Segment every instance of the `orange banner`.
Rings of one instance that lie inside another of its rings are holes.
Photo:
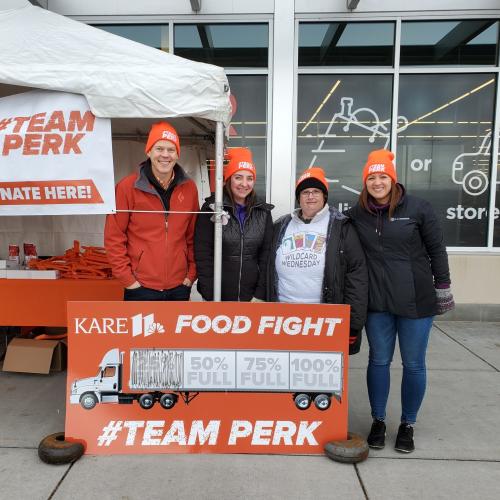
[[[78,180],[25,181],[9,182],[0,182],[0,205],[42,205],[65,204],[90,204],[103,203],[103,200],[92,179],[80,179]]]
[[[322,454],[324,444],[331,439],[347,439],[347,396],[349,305],[304,305],[260,303],[256,304],[195,302],[68,302],[68,338],[69,342],[65,438],[84,442],[88,454],[151,453],[229,453]]]

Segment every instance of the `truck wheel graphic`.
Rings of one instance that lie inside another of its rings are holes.
[[[98,400],[97,396],[93,393],[88,392],[90,393],[85,393],[81,396],[80,401],[81,406],[86,410],[90,410],[94,408],[98,402]]]
[[[294,396],[294,401],[297,408],[301,410],[305,410],[308,409],[311,403],[311,399],[309,395],[302,393],[301,393]]]
[[[330,397],[328,395],[324,394],[318,394],[314,399],[314,403],[317,409],[322,411],[326,410],[330,407],[331,403]]]
[[[46,463],[55,465],[71,463],[79,459],[84,452],[84,446],[80,443],[66,441],[64,432],[58,432],[50,435],[44,438],[40,443],[38,447],[38,455],[41,460]]]
[[[166,409],[170,409],[173,408],[176,403],[177,399],[175,395],[173,394],[163,394],[160,398],[159,402],[162,408]]]
[[[357,463],[367,459],[369,452],[369,448],[365,439],[360,435],[353,433],[347,433],[347,440],[332,441],[326,444],[324,448],[325,454],[331,459],[338,462],[349,463]]]
[[[141,407],[142,408],[147,410],[152,408],[154,404],[154,397],[150,394],[142,394],[139,398],[138,402]]]
[[[488,178],[485,173],[479,170],[474,170],[467,173],[463,178],[463,190],[468,194],[473,196],[477,196],[483,193],[487,189],[488,185]]]

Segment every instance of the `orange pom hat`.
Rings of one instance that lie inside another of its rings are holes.
[[[152,125],[148,138],[145,149],[146,155],[151,149],[155,143],[161,140],[166,140],[171,142],[175,145],[178,157],[180,154],[180,140],[176,130],[173,126],[166,122],[157,122]]]
[[[226,157],[229,161],[224,168],[224,181],[227,181],[234,173],[241,171],[249,171],[254,177],[254,181],[256,178],[256,168],[253,162],[252,153],[248,148],[240,147],[236,148],[232,148],[227,151]]]
[[[379,173],[379,174],[383,173],[387,175],[396,183],[397,181],[397,173],[393,162],[394,158],[394,154],[390,151],[385,149],[379,149],[371,152],[368,156],[368,158],[363,170],[363,185],[365,185],[367,177],[371,174]]]
[[[315,166],[309,168],[305,170],[299,178],[296,183],[296,189],[295,191],[296,199],[298,199],[301,191],[307,188],[317,188],[322,190],[326,197],[328,197],[328,183],[326,179],[324,171],[322,167]]]

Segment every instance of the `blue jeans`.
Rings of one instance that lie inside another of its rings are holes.
[[[190,297],[191,287],[184,285],[179,285],[179,286],[161,291],[148,288],[142,286],[134,289],[124,289],[124,301],[188,301]]]
[[[430,330],[432,326],[433,317],[414,319],[407,318],[384,312],[368,313],[365,328],[369,345],[369,362],[367,372],[367,383],[372,415],[373,418],[385,420],[386,408],[390,386],[390,367],[394,353],[396,337],[398,337],[403,367],[403,374],[401,388],[401,400],[402,408],[401,421],[412,424],[416,422],[417,414],[423,399],[426,387],[426,369],[425,360]]]

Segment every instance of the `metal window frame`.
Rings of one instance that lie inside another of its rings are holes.
[[[301,74],[357,74],[361,75],[372,74],[393,74],[392,107],[390,141],[393,152],[397,154],[397,124],[399,89],[399,77],[403,74],[448,74],[487,73],[494,74],[496,79],[492,134],[495,139],[492,143],[490,162],[491,167],[490,178],[486,247],[461,247],[451,246],[446,248],[450,254],[478,254],[491,255],[500,254],[500,245],[494,246],[494,235],[495,221],[494,216],[499,156],[500,110],[500,55],[497,55],[496,65],[484,66],[400,66],[400,48],[402,24],[406,21],[426,21],[482,19],[495,19],[500,22],[499,13],[488,13],[473,15],[467,12],[454,12],[453,14],[447,13],[440,13],[432,16],[414,13],[402,16],[372,16],[368,13],[363,13],[354,19],[350,14],[327,15],[319,17],[314,14],[303,14],[295,16],[295,33],[296,31],[294,66],[295,75],[294,88],[294,124],[297,120],[298,79]],[[344,68],[340,66],[309,66],[299,67],[298,60],[299,38],[298,40],[299,26],[300,22],[316,22],[320,23],[337,22],[340,20],[352,22],[383,21],[391,21],[395,23],[394,66]],[[297,151],[297,127],[293,127],[293,158],[296,165]],[[291,195],[291,206],[293,206],[293,195]]]
[[[267,76],[266,122],[266,153],[265,176],[265,193],[266,201],[270,201],[271,189],[271,151],[272,144],[270,131],[272,130],[272,102],[273,60],[272,55],[274,38],[272,16],[268,14],[264,15],[252,15],[244,19],[239,14],[222,17],[218,16],[203,16],[203,18],[190,16],[180,18],[175,16],[171,17],[169,32],[171,39],[172,54],[175,54],[174,39],[174,25],[179,24],[191,24],[195,23],[212,24],[267,24],[268,28],[268,63],[266,68],[224,67],[225,75],[262,75]]]
[[[174,36],[174,25],[179,24],[191,24],[195,23],[212,24],[268,24],[268,63],[267,68],[224,67],[226,75],[267,75],[266,124],[266,153],[265,176],[265,191],[266,201],[270,200],[271,193],[272,147],[271,133],[272,129],[272,116],[273,66],[273,47],[274,43],[273,24],[273,16],[269,14],[256,14],[243,18],[241,14],[221,16],[211,15],[198,15],[182,16],[178,15],[168,16],[163,15],[155,16],[120,15],[109,17],[111,16],[67,16],[77,20],[89,24],[123,25],[128,24],[155,24],[168,25],[169,31],[169,53],[175,55]]]

